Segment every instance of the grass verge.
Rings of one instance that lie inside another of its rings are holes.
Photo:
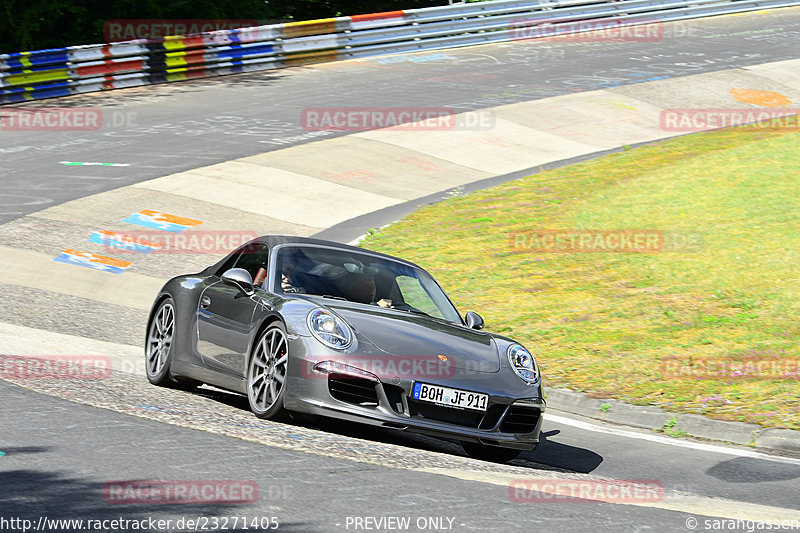
[[[538,174],[422,208],[401,221],[368,237],[361,245],[415,261],[432,272],[462,310],[477,309],[487,321],[487,329],[517,338],[536,354],[547,386],[562,386],[641,404],[776,427],[800,429],[800,388],[798,383],[800,294],[800,136],[797,132],[763,129],[733,128],[675,138]],[[627,230],[659,235],[659,245],[644,252],[606,253],[597,245],[551,253],[546,229],[593,236],[585,243],[614,245],[602,231]]]

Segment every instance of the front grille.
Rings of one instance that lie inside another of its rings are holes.
[[[500,431],[506,433],[530,433],[534,431],[538,422],[541,413],[539,409],[526,407],[512,406],[509,409],[500,427]]]
[[[376,389],[376,382],[367,379],[355,377],[344,374],[331,373],[328,377],[328,386],[331,396],[338,400],[349,403],[365,406],[378,406],[378,397]]]
[[[436,406],[428,403],[409,400],[409,408],[411,416],[416,416],[437,421],[469,427],[477,428],[485,413],[470,410]]]

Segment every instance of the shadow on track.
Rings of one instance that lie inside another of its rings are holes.
[[[755,483],[792,480],[800,477],[800,466],[746,457],[739,457],[734,459],[720,462],[706,471],[708,475],[723,481],[733,483]]]
[[[141,504],[120,504],[106,502],[104,495],[105,484],[67,475],[58,471],[26,469],[5,470],[0,466],[0,510],[5,520],[15,519],[32,521],[27,530],[35,529],[41,516],[50,521],[42,524],[42,530],[63,532],[86,531],[90,521],[137,520],[143,527],[120,527],[113,530],[126,531],[131,530],[158,531],[147,526],[147,522],[151,517],[154,521],[171,519],[173,523],[182,518],[244,516],[250,516],[248,505],[194,504],[169,505]],[[317,531],[312,524],[280,522],[280,531],[299,532],[312,532]],[[20,447],[7,449],[8,457],[20,454],[44,452],[46,448]],[[83,529],[74,523],[54,524],[56,520],[84,520]],[[235,529],[223,529],[230,533],[255,531],[251,528],[244,527]],[[11,531],[23,529],[15,526],[12,521]],[[98,528],[89,529],[112,531],[106,527]],[[208,531],[223,531],[209,527]]]
[[[423,450],[462,456],[467,456],[458,442],[402,431],[383,428],[323,417],[313,417],[305,415],[295,415],[289,424],[349,437],[358,438]],[[548,440],[548,438],[558,434],[558,430],[542,432],[537,450],[523,453],[509,464],[529,468],[534,470],[587,473],[592,472],[603,461],[603,457],[588,449],[580,448]],[[191,393],[246,411],[250,411],[246,396],[204,386]]]

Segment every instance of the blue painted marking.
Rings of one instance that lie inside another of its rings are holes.
[[[22,87],[0,90],[0,97],[4,103],[19,102],[27,101],[29,96],[35,98],[40,98],[60,96],[64,96],[72,94],[69,86],[69,82],[61,82],[44,86],[38,86],[34,88]]]
[[[115,274],[121,274],[125,272],[125,269],[116,266],[104,264],[97,262],[92,262],[84,258],[67,253],[62,253],[60,256],[53,259],[55,261],[73,265],[85,267]]]
[[[190,226],[176,224],[164,221],[158,221],[139,213],[135,213],[130,216],[122,220],[123,222],[174,233],[181,233]]]
[[[111,247],[120,248],[129,251],[147,254],[149,254],[155,250],[154,247],[130,241],[126,241],[96,232],[94,232],[87,241],[89,242],[99,244]]]
[[[6,456],[5,452],[0,451],[0,457],[4,456],[5,454]]]
[[[251,55],[271,53],[274,51],[274,46],[270,44],[266,45],[255,46],[237,45],[231,45],[229,50],[224,50],[217,52],[218,57],[233,58],[246,57]]]

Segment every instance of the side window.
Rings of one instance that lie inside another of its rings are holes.
[[[269,249],[267,245],[263,244],[258,244],[254,246],[247,246],[226,261],[217,273],[219,277],[226,271],[232,268],[241,268],[247,270],[253,279],[256,286],[261,285],[266,277]]]
[[[215,274],[217,277],[221,277],[224,272],[233,268],[235,263],[238,259],[240,254],[238,253],[234,253],[229,257],[217,271]]]
[[[269,250],[267,246],[263,244],[259,244],[254,246],[249,246],[239,255],[239,259],[235,263],[234,268],[241,268],[247,270],[253,279],[256,286],[262,285],[266,277],[267,271],[268,254]]]
[[[397,285],[401,293],[403,302],[429,315],[440,318],[444,318],[441,312],[436,306],[417,278],[401,275],[396,278]]]

